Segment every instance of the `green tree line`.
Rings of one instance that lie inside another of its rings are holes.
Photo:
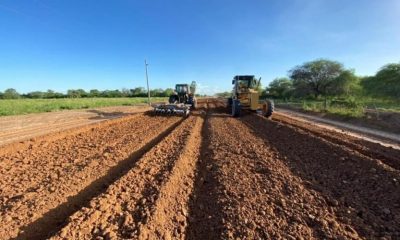
[[[142,87],[138,87],[133,89],[111,90],[106,90],[102,91],[95,89],[88,91],[83,90],[85,89],[71,89],[64,93],[56,92],[52,90],[42,91],[35,91],[23,94],[18,93],[16,89],[11,88],[7,89],[3,92],[0,92],[0,99],[17,99],[21,98],[38,99],[68,98],[84,98],[103,97],[107,98],[130,97],[147,97],[147,90]],[[171,95],[175,91],[171,88],[163,89],[159,88],[150,90],[150,95],[153,97],[167,97]]]
[[[319,59],[313,61],[307,62],[293,68],[288,73],[288,77],[277,78],[273,80],[265,90],[265,94],[269,97],[280,99],[317,99],[333,97],[349,97],[366,96],[380,98],[388,98],[400,100],[400,63],[394,63],[388,64],[380,68],[374,76],[357,76],[353,70],[345,68],[340,62],[323,59]]]

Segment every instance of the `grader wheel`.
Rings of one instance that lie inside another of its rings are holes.
[[[240,101],[235,99],[232,102],[231,111],[232,109],[231,115],[234,117],[239,117],[241,112],[241,108]]]
[[[263,116],[268,117],[266,118],[270,118],[271,117],[274,110],[274,103],[272,101],[268,100],[266,100],[262,105],[262,112]]]

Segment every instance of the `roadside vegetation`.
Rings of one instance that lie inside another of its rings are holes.
[[[3,92],[0,91],[0,99],[46,99],[69,98],[113,98],[134,97],[138,97],[147,98],[147,92],[145,88],[141,87],[138,87],[133,89],[126,89],[118,90],[120,89],[112,90],[106,90],[102,91],[95,89],[88,91],[83,90],[85,89],[71,89],[64,93],[56,92],[52,90],[42,91],[35,91],[21,94],[15,89],[11,88],[7,89]],[[166,89],[154,89],[150,90],[151,97],[167,97],[171,95],[174,91],[171,87]]]
[[[368,112],[400,112],[400,64],[389,64],[384,66],[373,76],[357,76],[353,69],[347,69],[339,62],[322,59],[318,59],[295,67],[288,72],[288,77],[275,78],[264,91],[263,96],[275,99],[276,106],[292,108],[315,112],[320,112],[347,117],[360,118],[365,117]]]
[[[56,92],[52,90],[42,91],[37,91],[21,94],[15,89],[11,88],[7,89],[3,92],[0,91],[0,116],[15,115],[31,113],[47,112],[72,109],[82,109],[112,106],[127,106],[148,103],[147,92],[145,88],[141,87],[138,87],[133,89],[111,90],[106,90],[102,91],[95,89],[88,91],[81,89],[71,89],[64,93]],[[151,102],[155,102],[166,101],[170,95],[175,91],[171,88],[163,89],[158,88],[150,90]],[[196,94],[196,96],[200,97],[205,95]]]
[[[102,107],[113,106],[129,106],[139,104],[143,104],[148,102],[146,89],[139,87],[134,89],[110,90],[101,91],[96,89],[90,90],[88,92],[82,89],[75,89],[69,90],[65,93],[61,93],[50,90],[43,92],[37,91],[21,94],[16,90],[11,88],[0,93],[0,116],[15,115],[32,113],[47,112],[74,109],[82,109]],[[156,102],[165,101],[167,96],[169,96],[173,91],[173,89],[155,89],[151,91],[151,101]]]
[[[326,104],[324,100],[319,99],[274,99],[276,106],[286,107],[294,109],[299,109],[307,111],[318,112],[332,114],[341,116],[346,117],[357,117],[355,118],[365,117],[367,112],[379,114],[379,112],[396,112],[400,113],[400,101],[392,99],[383,99],[367,97],[353,98],[355,97],[341,98],[340,97],[336,98],[328,98]]]

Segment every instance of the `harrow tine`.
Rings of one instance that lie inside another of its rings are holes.
[[[179,116],[183,116],[187,117],[190,113],[189,107],[187,105],[183,104],[162,104],[160,105],[154,106],[154,111],[156,114],[157,115],[163,115],[172,116],[174,115]]]

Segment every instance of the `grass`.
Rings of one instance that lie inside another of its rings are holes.
[[[113,106],[131,106],[133,105],[147,103],[147,98],[73,98],[65,98],[61,99],[0,99],[0,116],[15,115],[26,114],[31,113],[50,112],[63,110],[76,109],[82,109],[102,107]],[[166,98],[152,98],[152,101],[155,102],[164,101]]]
[[[304,101],[302,105],[302,109],[307,111],[320,112],[324,112],[335,115],[346,117],[360,118],[364,116],[364,109],[362,106],[358,105],[354,106],[350,106],[335,104],[330,104],[328,103],[326,109],[325,107],[325,103],[323,102],[314,102]]]
[[[325,104],[323,100],[303,100],[289,101],[275,100],[276,104],[288,105],[293,107],[302,109],[307,111],[318,112],[323,112],[339,116],[345,117],[360,118],[365,117],[365,111],[368,109],[383,111],[388,112],[400,112],[400,101],[391,99],[380,99],[363,97],[357,98],[349,98],[342,99],[331,99],[327,101],[327,105],[325,108]]]

